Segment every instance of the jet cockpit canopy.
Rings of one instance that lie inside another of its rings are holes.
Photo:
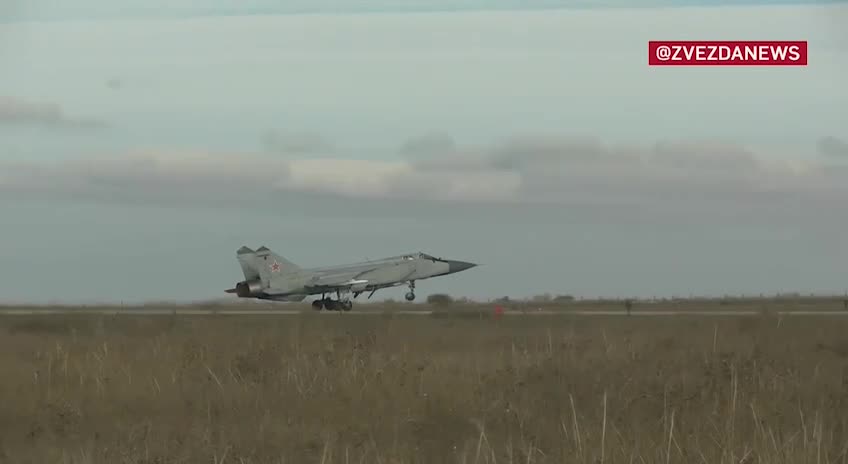
[[[436,262],[437,261],[444,262],[444,260],[422,252],[404,255],[402,257],[403,260],[426,259]]]

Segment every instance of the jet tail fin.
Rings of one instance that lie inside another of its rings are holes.
[[[250,248],[245,246],[243,246],[237,250],[237,258],[242,269],[246,281],[256,280],[260,278],[259,269],[256,262],[256,252]]]
[[[298,265],[277,254],[265,246],[263,246],[256,250],[255,257],[255,265],[263,282],[268,282],[273,278],[277,276],[290,273],[295,272],[301,269]]]
[[[273,276],[297,271],[301,269],[300,267],[266,247],[262,246],[255,251],[248,247],[243,246],[237,250],[237,258],[241,266],[246,281],[259,279],[263,284],[267,285]]]
[[[277,254],[265,246],[262,246],[257,249],[255,254],[257,258],[267,262],[269,267],[276,263],[279,265],[278,272],[289,272],[301,269],[299,266],[285,258]]]

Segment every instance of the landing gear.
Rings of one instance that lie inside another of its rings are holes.
[[[409,285],[409,292],[405,294],[405,299],[410,302],[414,300],[415,298],[415,292],[414,294],[415,286],[415,282],[410,280]]]
[[[323,298],[312,302],[312,308],[317,311],[324,309],[328,311],[344,311],[346,312],[351,310],[353,306],[353,302],[349,299],[335,300],[325,297],[321,297]]]

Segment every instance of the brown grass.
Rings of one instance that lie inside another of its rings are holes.
[[[512,316],[499,319],[366,316],[332,313],[300,316],[7,316],[0,318],[0,462],[21,463],[597,463],[844,463],[848,458],[848,318],[832,317],[626,317]]]

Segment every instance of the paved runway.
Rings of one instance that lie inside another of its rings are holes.
[[[338,312],[284,309],[234,309],[182,308],[127,308],[123,309],[109,308],[60,308],[56,309],[0,308],[0,316],[67,315],[164,315],[199,316],[221,315],[232,316],[295,316],[303,314],[317,314],[329,316],[343,315],[348,316],[376,316],[385,314],[409,316],[431,316],[435,312],[428,310],[379,311],[364,309],[354,309],[348,312]],[[684,311],[666,310],[635,310],[630,313],[630,317],[691,316],[752,316],[761,314],[757,311],[747,310]],[[504,316],[627,316],[626,310],[561,310],[557,311],[543,310],[541,311],[504,311]],[[777,311],[771,314],[785,316],[848,316],[848,311],[808,311]],[[480,314],[475,312],[457,311],[456,314]],[[446,309],[443,313],[450,313]]]

